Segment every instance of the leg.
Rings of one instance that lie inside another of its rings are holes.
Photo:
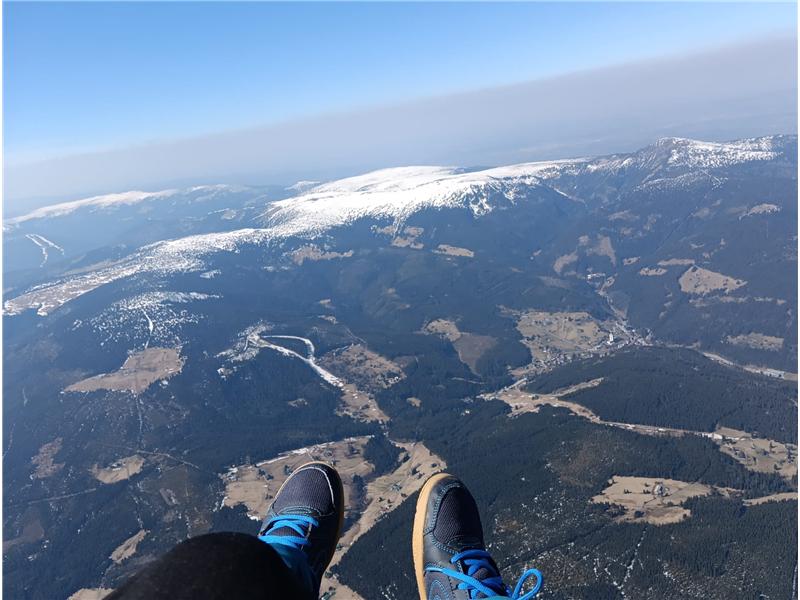
[[[441,473],[431,477],[422,488],[418,499],[413,528],[412,545],[414,564],[420,600],[437,600],[450,597],[455,600],[507,598],[518,600],[528,600],[534,597],[541,588],[543,580],[541,573],[535,569],[529,569],[523,575],[513,591],[504,584],[497,565],[486,550],[480,517],[475,501],[463,483],[451,475]],[[522,587],[530,577],[536,577],[536,582],[529,591],[523,592]]]
[[[186,540],[134,576],[106,600],[221,600],[238,597],[244,600],[258,600],[276,598],[306,600],[312,598],[297,582],[279,554],[271,547],[253,536],[237,533],[214,533]]]
[[[163,557],[147,567],[110,596],[108,600],[302,600],[317,599],[322,576],[333,556],[343,527],[344,495],[341,479],[333,467],[323,463],[309,463],[297,469],[284,483],[271,505],[258,537],[235,533],[218,533],[197,537],[181,543]]]

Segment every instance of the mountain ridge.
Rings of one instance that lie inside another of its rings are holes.
[[[546,180],[552,178],[557,171],[585,164],[590,171],[604,170],[608,171],[639,166],[666,161],[671,167],[698,168],[714,168],[737,163],[775,159],[786,150],[786,142],[797,141],[797,134],[775,134],[724,142],[712,142],[680,137],[662,137],[651,144],[633,152],[587,157],[527,162],[485,168],[474,171],[452,166],[412,165],[379,169],[365,173],[326,182],[302,181],[287,187],[287,191],[299,192],[296,196],[282,200],[286,202],[311,194],[368,191],[388,191],[393,187],[398,190],[397,180],[410,180],[421,184],[420,177],[428,173],[429,177],[424,184],[459,176],[466,183],[482,174],[489,179],[503,179],[528,176]],[[174,188],[147,192],[138,190],[111,193],[45,206],[25,214],[4,220],[4,226],[13,226],[27,221],[61,216],[85,208],[107,208],[198,191],[213,191],[230,189],[245,190],[248,186],[221,183],[180,189]]]

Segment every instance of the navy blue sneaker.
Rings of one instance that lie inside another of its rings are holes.
[[[341,478],[333,466],[320,462],[310,462],[296,469],[280,488],[269,509],[260,531],[259,538],[273,547],[293,569],[297,569],[297,562],[304,558],[303,571],[309,570],[313,581],[314,593],[318,592],[322,577],[333,556],[342,531],[344,514],[344,494]]]
[[[482,526],[475,500],[461,481],[451,475],[442,473],[432,476],[423,486],[418,499],[414,521],[412,543],[415,572],[420,600],[459,600],[493,598],[510,598],[518,600],[529,600],[539,592],[543,583],[542,573],[535,569],[529,569],[521,577],[513,591],[504,584],[496,564],[485,548]],[[533,588],[526,592],[522,591],[523,584],[532,577],[537,578]]]

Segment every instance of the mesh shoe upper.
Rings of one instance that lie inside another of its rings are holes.
[[[324,463],[309,463],[298,468],[284,483],[270,506],[259,536],[270,545],[288,545],[304,553],[315,578],[318,587],[324,571],[332,559],[341,531],[343,521],[344,497],[341,479],[334,468]]]
[[[444,494],[435,517],[435,524],[432,534],[438,541],[459,551],[470,548],[484,548],[483,530],[478,509],[474,499],[468,490],[461,485],[451,486]]]
[[[513,590],[505,585],[495,562],[486,550],[479,512],[474,499],[463,483],[451,475],[437,474],[430,478],[422,488],[417,504],[412,541],[416,579],[421,600],[469,600],[504,597],[514,600],[531,600],[541,589],[543,581],[542,574],[536,569],[526,570]],[[529,591],[523,591],[523,587],[529,587]]]
[[[303,466],[296,470],[285,483],[274,500],[270,510],[276,514],[281,514],[287,511],[300,514],[308,514],[314,516],[322,516],[336,512],[341,504],[341,499],[337,498],[334,488],[335,481],[331,481],[332,475],[335,475],[334,479],[339,479],[331,467],[321,464],[312,463]]]
[[[463,600],[490,596],[505,595],[506,590],[500,578],[495,563],[485,552],[483,531],[478,509],[473,497],[461,481],[451,475],[440,475],[435,477],[423,488],[417,509],[422,527],[422,531],[415,531],[415,536],[420,535],[422,539],[414,542],[422,547],[420,561],[415,557],[415,567],[423,569],[421,597],[425,600]],[[463,580],[451,576],[448,571],[469,577],[492,586],[488,595],[465,588]],[[480,560],[473,552],[479,553]],[[459,559],[464,553],[465,559]],[[421,561],[421,567],[416,566]]]

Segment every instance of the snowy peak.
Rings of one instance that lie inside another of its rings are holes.
[[[416,166],[385,169],[320,185],[298,196],[272,203],[263,216],[265,225],[278,237],[313,237],[335,227],[347,225],[363,218],[405,220],[412,214],[425,209],[466,208],[478,216],[494,210],[495,198],[513,202],[522,188],[540,184],[540,175],[554,163],[530,163],[530,164],[468,172],[454,167]]]
[[[665,168],[710,169],[720,168],[748,162],[774,160],[782,154],[785,144],[781,143],[782,136],[768,136],[721,143],[715,142],[706,142],[683,138],[673,137],[661,138],[654,144],[632,154],[630,158],[642,165]]]
[[[674,137],[660,139],[654,144],[631,154],[597,158],[536,162],[472,171],[452,167],[432,166],[413,166],[389,168],[314,186],[291,198],[273,203],[264,214],[264,223],[276,237],[315,237],[332,228],[349,224],[363,218],[388,219],[400,222],[419,211],[427,209],[466,208],[478,216],[495,210],[499,203],[513,203],[531,186],[548,185],[558,190],[563,179],[578,177],[584,174],[630,175],[634,184],[658,181],[686,173],[723,168],[746,162],[774,160],[780,156],[786,143],[779,135],[724,143],[706,142]]]

